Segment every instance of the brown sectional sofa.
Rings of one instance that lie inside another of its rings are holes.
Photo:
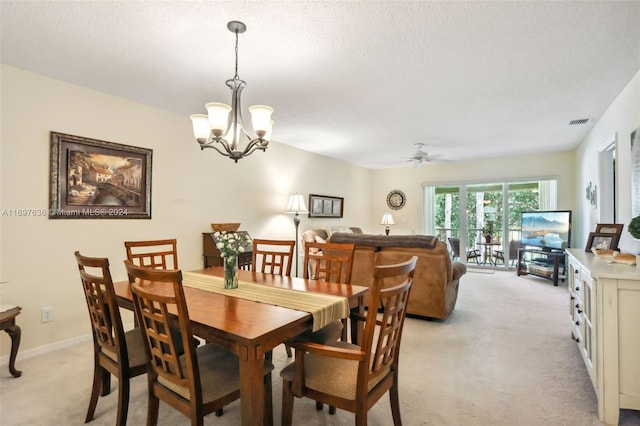
[[[352,243],[356,245],[351,284],[371,286],[373,281],[373,264],[391,264],[404,261],[414,255],[419,256],[408,306],[408,315],[432,318],[443,320],[447,319],[455,307],[460,279],[466,272],[465,264],[451,260],[446,244],[433,236],[411,235],[394,235],[390,236],[355,233],[333,233],[329,238],[325,230],[308,230],[303,233],[303,241],[316,241],[316,236],[333,243]]]

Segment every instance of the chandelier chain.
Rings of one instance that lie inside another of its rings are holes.
[[[235,74],[234,78],[237,79],[239,78],[238,73],[238,29],[237,29],[233,32],[235,32],[235,39],[236,37],[235,44]]]

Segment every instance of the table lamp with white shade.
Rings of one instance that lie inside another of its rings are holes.
[[[382,218],[381,221],[381,225],[385,225],[385,235],[389,235],[390,230],[389,225],[395,225],[395,223],[391,214],[392,213],[385,213]]]

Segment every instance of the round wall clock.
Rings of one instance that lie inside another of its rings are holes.
[[[387,204],[391,209],[398,210],[404,206],[406,202],[406,196],[402,191],[398,190],[392,190],[387,196]]]

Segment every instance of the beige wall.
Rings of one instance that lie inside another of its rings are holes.
[[[0,188],[0,210],[21,208],[48,209],[49,155],[49,131],[55,131],[153,149],[152,220],[50,220],[44,217],[0,217],[0,280],[10,282],[0,286],[0,303],[20,304],[24,311],[19,318],[23,331],[22,351],[88,336],[90,330],[73,254],[76,249],[88,255],[110,257],[114,279],[123,279],[124,240],[177,237],[181,268],[190,269],[201,267],[201,233],[209,231],[210,222],[238,221],[254,236],[292,239],[295,232],[290,215],[282,213],[291,192],[314,193],[345,197],[345,216],[342,220],[310,219],[303,215],[300,230],[328,226],[362,226],[366,232],[381,233],[384,228],[377,223],[387,209],[386,196],[391,189],[401,189],[407,196],[407,206],[393,214],[396,221],[391,233],[420,233],[422,229],[422,185],[427,184],[558,177],[559,209],[574,209],[574,246],[585,244],[588,232],[598,221],[584,200],[583,189],[589,181],[597,181],[597,148],[614,133],[618,134],[619,152],[629,152],[629,133],[640,125],[640,73],[632,80],[575,153],[562,153],[448,164],[430,164],[420,168],[368,170],[275,143],[264,153],[258,152],[236,164],[210,150],[202,152],[193,140],[189,118],[2,65],[1,69]],[[630,219],[630,179],[619,178],[619,210],[624,224]],[[53,305],[55,318],[52,323],[40,323],[40,310]],[[632,251],[640,251],[638,245],[626,232],[621,244]],[[629,176],[628,157],[620,156],[618,175]],[[8,352],[9,339],[3,332],[0,341],[3,360]]]
[[[530,179],[554,177],[558,179],[558,209],[574,209],[574,155],[571,151],[562,153],[524,156],[465,162],[427,164],[420,168],[406,167],[408,168],[378,170],[373,173],[372,194],[373,216],[379,220],[384,212],[390,211],[386,203],[386,196],[391,189],[401,189],[407,197],[406,206],[400,210],[392,212],[396,225],[392,227],[392,233],[422,233],[422,206],[423,200],[422,189],[423,185],[465,183],[491,182],[505,180]]]
[[[574,228],[579,239],[580,246],[585,246],[589,233],[594,231],[596,224],[600,222],[600,202],[595,209],[589,203],[584,195],[584,190],[590,181],[598,185],[598,190],[602,192],[603,188],[598,179],[598,149],[609,140],[612,136],[616,136],[616,149],[617,223],[625,224],[619,245],[620,250],[635,253],[640,253],[640,241],[634,240],[627,231],[631,216],[631,175],[630,152],[630,135],[633,130],[640,129],[640,70],[626,86],[595,125],[575,153],[577,166],[576,171],[576,204],[579,210],[584,212]]]
[[[114,279],[126,279],[122,260],[125,256],[123,240],[177,238],[181,269],[194,269],[202,266],[202,232],[209,232],[211,222],[240,222],[251,235],[269,238],[294,238],[295,232],[292,215],[282,213],[292,192],[313,193],[345,197],[344,219],[321,220],[302,217],[301,230],[311,227],[357,225],[369,229],[370,171],[273,142],[266,153],[258,152],[236,164],[211,150],[201,151],[193,139],[189,118],[6,66],[1,67],[1,86],[0,209],[48,209],[49,167],[49,132],[54,131],[153,149],[152,220],[50,220],[45,217],[22,217],[2,216],[0,223],[0,280],[10,282],[0,286],[1,303],[22,305],[23,311],[18,319],[23,331],[22,351],[86,335],[91,332],[73,253],[78,250],[87,255],[109,257]],[[54,306],[54,322],[44,324],[40,322],[41,308]],[[7,355],[10,339],[1,332],[2,355]]]

